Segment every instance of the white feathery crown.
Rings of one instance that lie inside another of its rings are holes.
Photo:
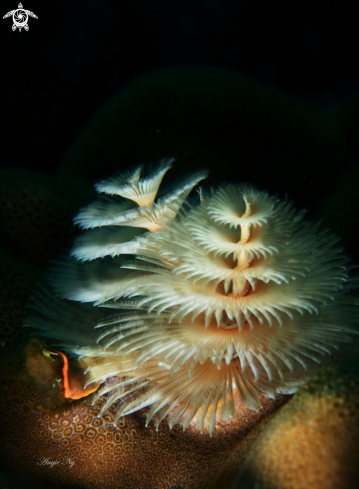
[[[190,175],[168,193],[156,199],[162,179],[174,160],[164,157],[148,177],[142,179],[143,165],[98,183],[95,189],[105,194],[79,212],[74,222],[86,230],[76,241],[70,255],[57,261],[49,271],[49,281],[59,296],[76,301],[92,303],[100,308],[115,309],[118,313],[100,318],[96,307],[92,327],[91,312],[86,304],[69,304],[54,298],[52,313],[48,295],[38,294],[35,307],[48,319],[29,319],[26,325],[36,327],[48,335],[66,341],[65,349],[80,356],[87,366],[89,383],[102,381],[96,397],[107,396],[102,412],[112,403],[119,401],[117,418],[148,406],[147,421],[154,419],[156,426],[166,417],[170,427],[180,422],[184,428],[191,423],[212,433],[216,422],[234,416],[236,401],[254,410],[260,407],[260,395],[272,398],[278,393],[293,394],[312,371],[343,344],[351,342],[353,333],[357,334],[358,304],[350,294],[349,261],[334,235],[303,219],[304,212],[297,212],[291,204],[246,185],[224,184],[207,192],[201,190],[199,202],[191,201],[187,195],[206,174],[203,170]],[[68,335],[67,331],[80,323],[81,314],[84,320],[77,334]],[[62,323],[56,321],[54,311],[62,308]]]

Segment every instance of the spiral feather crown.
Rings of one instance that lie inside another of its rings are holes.
[[[84,318],[80,333],[65,348],[82,357],[86,364],[90,383],[103,381],[96,397],[107,396],[103,411],[113,402],[118,402],[118,418],[148,406],[147,419],[159,424],[165,417],[171,427],[178,422],[185,428],[191,422],[212,432],[218,419],[226,420],[235,413],[236,401],[254,410],[260,407],[259,394],[273,398],[277,393],[292,394],[311,372],[344,343],[348,343],[357,331],[357,303],[349,293],[348,260],[338,245],[338,239],[329,232],[303,219],[304,212],[297,212],[291,204],[246,185],[224,184],[207,192],[199,190],[199,202],[188,200],[188,194],[205,175],[202,171],[190,175],[165,195],[157,197],[160,184],[173,159],[162,159],[149,177],[141,178],[142,166],[96,184],[97,190],[105,195],[79,212],[75,222],[87,230],[76,240],[70,256],[56,262],[49,273],[49,280],[59,296],[118,311],[97,321],[94,329],[90,322],[91,314],[84,304],[65,306],[58,300],[54,308],[62,308],[62,324],[31,319],[27,324],[43,330],[47,334],[57,328],[56,337],[69,341],[69,329],[73,330],[74,316]],[[48,298],[40,294],[36,300],[38,310],[49,317]]]

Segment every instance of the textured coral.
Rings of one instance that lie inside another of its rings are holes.
[[[147,420],[155,419],[156,427],[166,417],[170,427],[180,422],[185,429],[191,422],[212,433],[217,419],[228,420],[235,413],[235,400],[254,410],[260,406],[258,392],[271,399],[278,393],[293,394],[309,374],[343,343],[351,341],[350,334],[357,331],[357,305],[348,293],[352,285],[348,272],[348,260],[337,245],[336,237],[303,219],[303,212],[296,212],[292,205],[248,186],[227,184],[211,189],[210,193],[199,192],[199,204],[188,200],[187,196],[196,183],[204,177],[203,172],[190,175],[165,194],[157,195],[162,180],[173,159],[162,159],[144,178],[142,165],[98,183],[96,191],[107,194],[80,211],[74,222],[89,230],[77,239],[70,257],[58,261],[49,273],[49,280],[58,294],[69,299],[124,311],[99,321],[95,311],[80,305],[67,305],[40,294],[36,300],[38,310],[51,320],[29,320],[26,324],[42,330],[49,336],[66,341],[68,352],[82,356],[91,382],[104,382],[97,396],[107,396],[102,413],[115,401],[121,400],[116,419],[149,406]],[[133,254],[138,259],[131,261],[125,256]]]
[[[123,417],[115,424],[116,407],[112,406],[105,415],[100,415],[100,406],[92,407],[90,402],[85,400],[70,406],[67,411],[49,411],[44,409],[37,393],[15,382],[1,381],[1,403],[2,421],[0,425],[1,447],[1,462],[7,470],[18,474],[19,483],[12,477],[8,487],[19,489],[23,487],[42,487],[62,488],[83,487],[90,489],[140,488],[144,489],[178,487],[197,489],[207,486],[235,445],[249,432],[251,428],[273,412],[285,400],[281,398],[274,401],[263,399],[263,409],[258,413],[245,408],[239,408],[240,416],[221,428],[214,436],[202,435],[198,438],[198,432],[195,428],[184,432],[178,427],[171,431],[164,425],[156,432],[152,427],[144,428],[143,413]],[[21,473],[30,475],[21,477]]]

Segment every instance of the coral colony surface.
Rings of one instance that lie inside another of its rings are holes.
[[[348,273],[350,266],[335,235],[304,219],[304,211],[297,212],[291,204],[247,185],[225,183],[207,191],[200,189],[192,199],[187,195],[206,176],[205,172],[193,173],[161,195],[158,188],[174,159],[164,158],[143,177],[144,168],[140,166],[100,182],[96,186],[99,196],[97,200],[81,210],[74,221],[85,230],[76,240],[69,256],[57,260],[49,271],[48,280],[59,299],[43,290],[34,295],[35,309],[40,313],[25,322],[60,343],[70,357],[78,357],[84,372],[84,395],[97,389],[94,399],[105,398],[101,413],[114,404],[119,417],[147,407],[147,422],[153,419],[156,428],[165,417],[170,427],[180,422],[184,429],[191,423],[212,433],[217,421],[232,418],[239,403],[254,410],[260,407],[259,394],[273,399],[277,393],[293,394],[311,373],[341,346],[350,343],[357,330],[357,304],[349,292],[353,285]]]

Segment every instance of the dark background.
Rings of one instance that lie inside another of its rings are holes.
[[[25,0],[22,6],[38,15],[38,19],[29,18],[29,31],[12,31],[12,18],[1,19],[0,27],[1,43],[1,166],[36,168],[51,172],[55,170],[66,150],[97,107],[123,85],[140,74],[159,67],[184,64],[229,66],[235,68],[308,100],[328,111],[333,110],[343,100],[359,89],[358,67],[358,21],[354,2],[327,3],[307,1],[300,2],[257,0],[68,0],[45,2]],[[1,16],[17,7],[18,0],[0,1]]]

